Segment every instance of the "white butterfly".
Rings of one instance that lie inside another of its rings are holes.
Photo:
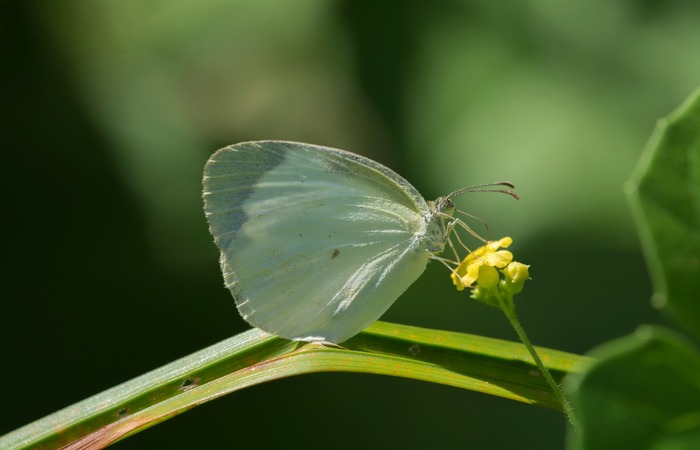
[[[429,259],[443,251],[453,224],[453,204],[449,195],[427,203],[415,188],[395,172],[367,158],[345,151],[301,143],[278,141],[257,141],[237,144],[221,149],[211,156],[204,170],[204,189],[205,213],[221,255],[220,262],[225,281],[243,318],[255,327],[287,339],[338,343],[348,339],[378,319],[423,272]]]

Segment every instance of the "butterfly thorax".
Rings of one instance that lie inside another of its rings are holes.
[[[449,224],[455,208],[453,202],[447,197],[440,197],[434,201],[428,202],[431,214],[427,218],[426,233],[424,242],[428,251],[433,254],[438,254],[442,252],[447,242],[449,231]]]

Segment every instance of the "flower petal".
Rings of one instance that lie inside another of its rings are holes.
[[[483,263],[487,265],[499,268],[505,267],[511,262],[513,258],[513,254],[510,252],[505,250],[502,250],[486,255],[482,258]]]

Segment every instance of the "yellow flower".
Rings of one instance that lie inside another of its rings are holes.
[[[512,253],[506,250],[499,250],[499,248],[507,248],[512,242],[511,237],[505,237],[497,241],[489,241],[483,246],[478,248],[472,252],[465,258],[451,275],[454,284],[459,291],[471,286],[475,283],[482,284],[486,287],[494,287],[498,280],[498,276],[495,269],[501,269],[507,266],[512,261],[513,257]]]

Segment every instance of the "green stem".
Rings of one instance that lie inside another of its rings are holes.
[[[566,398],[558,383],[553,378],[539,356],[524,330],[515,312],[515,306],[511,298],[503,299],[497,290],[496,294],[500,309],[503,311],[521,341],[525,346],[548,383],[562,407],[576,433],[580,435],[580,423],[574,412],[572,407]]]

